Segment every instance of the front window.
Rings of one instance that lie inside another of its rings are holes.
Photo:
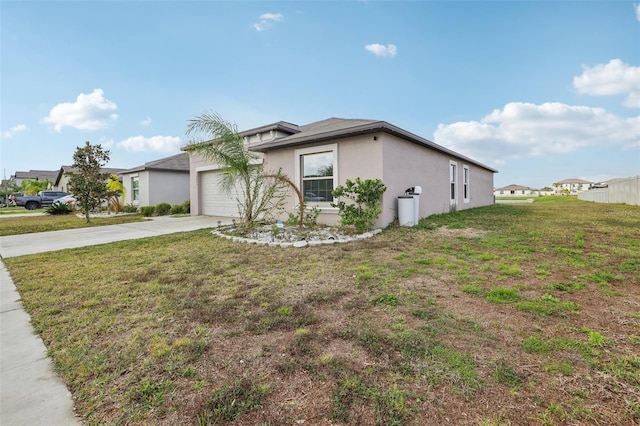
[[[332,202],[333,198],[332,193],[336,184],[337,144],[322,146],[296,150],[297,163],[296,172],[305,201],[310,202]]]
[[[139,201],[139,178],[137,177],[132,177],[131,181],[132,193],[132,200],[135,201]]]

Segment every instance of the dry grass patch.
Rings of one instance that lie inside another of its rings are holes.
[[[77,411],[90,423],[163,424],[406,424],[633,424],[640,421],[637,337],[640,333],[640,224],[637,207],[563,202],[496,206],[427,218],[418,229],[392,228],[370,240],[347,244],[291,250],[231,243],[201,231],[9,259],[7,265],[58,370],[74,395]],[[32,264],[48,264],[45,276]],[[508,298],[507,303],[493,303],[490,297]],[[572,307],[567,310],[543,310],[551,306]],[[453,232],[438,230],[453,223]],[[518,308],[527,301],[533,308]]]

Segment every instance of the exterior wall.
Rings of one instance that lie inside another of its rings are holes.
[[[521,190],[519,189],[514,191],[513,195],[510,190],[497,190],[493,192],[496,197],[514,197],[529,196],[536,197],[540,196],[540,191],[536,190],[529,189]]]
[[[359,177],[363,179],[383,179],[381,164],[382,164],[382,148],[380,136],[376,136],[376,141],[373,135],[368,135],[341,139],[337,145],[337,175],[338,185],[342,184],[348,179]],[[333,144],[339,140],[311,144],[298,146],[291,148],[269,151],[265,157],[264,163],[266,171],[275,171],[279,169],[299,186],[301,182],[296,182],[296,157],[295,150]],[[322,212],[318,219],[322,223],[333,225],[338,223],[339,219],[337,209],[330,206],[330,202],[308,202],[309,207],[315,206],[321,208]],[[295,212],[298,201],[293,190],[290,191],[291,197],[286,201],[285,209],[287,213]],[[387,200],[383,198],[383,211]]]
[[[609,183],[607,188],[595,189],[579,193],[578,198],[582,200],[591,201],[602,203],[624,203],[632,205],[640,206],[640,175],[626,179],[622,179],[615,181]]]
[[[189,174],[186,172],[179,172],[152,170],[147,172],[148,178],[147,186],[141,188],[141,198],[143,191],[148,193],[148,205],[155,205],[161,202],[165,202],[173,205],[182,203],[190,199],[189,182]]]
[[[154,170],[143,170],[138,172],[125,174],[122,175],[122,182],[125,189],[124,205],[148,206],[155,205],[161,202],[166,202],[173,205],[180,204],[189,199],[190,193],[189,183],[190,177],[187,172],[160,171]],[[133,201],[132,181],[133,176],[139,178],[139,200]]]
[[[338,184],[342,184],[348,179],[381,179],[387,187],[382,202],[382,214],[376,223],[376,227],[386,227],[398,216],[397,198],[409,188],[419,185],[423,190],[420,200],[419,217],[425,217],[431,214],[450,212],[449,195],[449,165],[451,159],[457,163],[457,209],[465,209],[493,204],[493,172],[464,161],[384,133],[379,133],[284,149],[271,151],[265,156],[265,170],[278,170],[279,168],[295,182],[295,149],[338,143]],[[321,207],[323,211],[318,220],[327,224],[337,224],[339,219],[337,209],[330,207],[328,203],[308,203]],[[469,188],[469,202],[463,202],[463,166],[468,167],[470,175]],[[286,206],[286,212],[294,212],[297,202],[292,191]]]
[[[58,184],[55,189],[61,191],[67,192],[69,193],[70,192],[68,186],[69,181],[70,177],[67,175],[63,173]]]
[[[456,209],[460,210],[493,204],[493,172],[467,162],[462,159],[422,147],[390,135],[385,135],[384,144],[384,171],[383,180],[387,186],[387,191],[384,196],[384,203],[385,207],[380,222],[384,226],[390,223],[397,215],[397,197],[404,194],[405,190],[418,185],[422,187],[422,193],[419,200],[419,217],[421,218],[434,214],[449,212],[451,208],[450,203],[450,185],[449,174],[450,160],[457,164]],[[469,167],[469,202],[465,203],[463,196],[463,166]]]

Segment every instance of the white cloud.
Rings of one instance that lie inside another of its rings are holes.
[[[640,67],[636,67],[625,64],[619,59],[612,59],[606,64],[599,64],[593,67],[583,66],[583,73],[573,78],[573,85],[577,89],[578,93],[583,94],[604,96],[615,95],[627,95],[623,104],[628,107],[640,107]]]
[[[634,4],[634,6],[636,17],[637,20],[640,21],[640,4]]]
[[[435,142],[468,156],[493,165],[499,165],[510,159],[569,153],[586,146],[610,146],[614,145],[624,147],[634,144],[640,137],[640,117],[625,118],[609,113],[603,109],[583,106],[573,106],[560,103],[545,103],[540,105],[528,103],[509,103],[501,110],[497,109],[479,121],[458,122],[450,124],[439,124],[434,134]]]
[[[140,125],[144,127],[148,127],[152,122],[152,120],[147,115],[147,118],[139,122]]]
[[[19,124],[15,126],[4,132],[2,132],[2,137],[6,138],[10,138],[14,136],[17,133],[24,132],[29,130],[27,126],[23,124]]]
[[[128,151],[137,152],[177,152],[183,143],[180,137],[164,136],[154,136],[149,138],[142,136],[133,136],[117,143],[117,146]]]
[[[371,53],[377,56],[386,57],[395,57],[397,53],[397,47],[392,44],[383,45],[375,43],[371,44],[365,45],[365,49]]]
[[[253,25],[254,29],[259,32],[270,29],[275,22],[280,22],[284,20],[283,14],[279,13],[265,13],[258,18],[261,20]]]
[[[92,93],[88,94],[81,93],[74,103],[61,103],[53,107],[50,111],[48,116],[42,119],[42,122],[52,124],[55,131],[59,132],[65,127],[71,127],[82,130],[99,130],[107,127],[118,118],[118,114],[112,113],[117,109],[117,105],[113,102],[104,98],[104,93],[102,89],[94,89]]]

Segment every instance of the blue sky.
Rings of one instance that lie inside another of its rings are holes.
[[[555,2],[443,1],[349,1],[226,2],[218,1],[135,1],[41,2],[1,0],[1,11],[1,161],[4,177],[32,169],[56,170],[72,163],[73,152],[87,140],[111,150],[109,167],[130,168],[177,153],[188,140],[183,134],[188,120],[203,111],[216,111],[243,130],[282,120],[301,125],[331,117],[381,119],[498,169],[494,183],[498,187],[513,183],[535,187],[549,186],[559,180],[576,177],[595,181],[640,174],[640,5],[624,1]]]

